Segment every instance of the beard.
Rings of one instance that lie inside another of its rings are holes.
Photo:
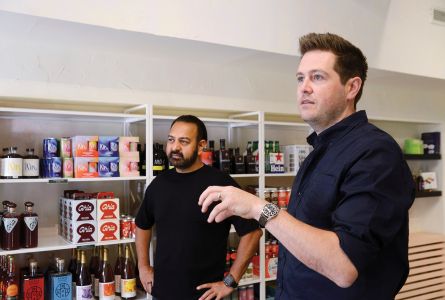
[[[168,154],[168,158],[171,165],[178,169],[186,169],[192,166],[196,161],[198,157],[198,148],[196,148],[190,157],[184,157],[184,155],[179,151],[173,151]],[[182,156],[178,159],[172,157],[173,154]]]

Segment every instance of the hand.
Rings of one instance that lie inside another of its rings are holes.
[[[219,282],[209,283],[203,284],[197,287],[198,291],[199,290],[207,288],[209,289],[198,299],[201,300],[207,300],[214,299],[218,300],[222,299],[233,292],[234,288],[228,287],[221,281]]]
[[[202,212],[205,213],[213,202],[222,201],[214,207],[209,216],[208,221],[209,223],[215,221],[220,222],[233,215],[236,215],[248,219],[253,219],[258,220],[263,207],[267,202],[243,190],[230,186],[223,187],[217,186],[210,186],[201,195],[199,199],[198,204],[202,206]]]
[[[152,287],[154,283],[154,269],[150,266],[146,265],[148,266],[139,266],[139,274],[140,280],[146,292],[150,294],[151,296],[152,288]]]

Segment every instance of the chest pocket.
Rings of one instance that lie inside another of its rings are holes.
[[[337,205],[338,191],[338,181],[336,177],[330,174],[318,173],[313,175],[302,194],[301,207],[308,222],[314,225],[324,226],[328,226],[330,222],[330,215]]]

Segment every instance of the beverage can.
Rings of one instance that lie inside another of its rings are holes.
[[[62,176],[62,161],[61,157],[52,157],[51,160],[51,166],[49,172],[50,178],[61,178]]]
[[[291,194],[291,188],[289,187],[287,188],[286,189],[286,204],[288,207],[289,203]]]
[[[126,216],[120,218],[120,235],[121,239],[130,239],[131,237],[131,218]]]
[[[60,140],[60,156],[64,158],[72,157],[71,156],[71,139],[68,137],[62,137]]]
[[[286,188],[282,187],[278,188],[278,206],[281,208],[287,208],[287,193]]]
[[[43,141],[43,157],[46,158],[57,157],[58,155],[58,140],[55,138],[45,138]]]
[[[130,217],[131,229],[131,238],[135,238],[136,234],[136,230],[135,217]]]
[[[278,189],[276,188],[270,188],[270,202],[278,206]]]
[[[74,163],[73,158],[68,157],[64,157],[63,160],[63,178],[73,178]]]

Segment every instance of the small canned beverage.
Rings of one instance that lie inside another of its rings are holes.
[[[62,158],[66,158],[71,157],[71,139],[68,137],[62,137],[60,140],[60,155]]]
[[[270,202],[278,206],[278,189],[276,188],[270,188]]]
[[[138,162],[130,162],[130,171],[138,171],[139,169],[139,167]]]
[[[243,286],[241,288],[240,286],[238,290],[239,292],[238,294],[239,300],[245,300],[249,299],[247,297],[247,287]]]
[[[138,143],[134,142],[130,142],[130,152],[135,152],[139,151],[137,149]]]
[[[93,151],[97,150],[97,141],[90,141],[92,140],[88,141],[88,149],[89,151]]]
[[[110,151],[116,151],[116,153],[119,149],[119,145],[117,141],[110,141],[109,146]]]
[[[249,285],[247,288],[247,291],[246,296],[247,296],[246,300],[254,300],[255,296],[254,298],[254,287],[253,285]]]
[[[120,233],[121,239],[130,239],[131,237],[131,220],[129,217],[125,216],[121,216],[120,221]]]
[[[287,201],[286,203],[287,195],[286,188],[282,187],[278,188],[278,206],[281,208],[287,208]]]
[[[264,191],[264,200],[268,201],[266,202],[271,202],[271,197],[270,188],[266,188]]]
[[[68,157],[64,157],[66,158],[63,158],[63,178],[73,178],[73,174],[74,166],[73,158]]]
[[[62,159],[59,157],[52,157],[51,160],[51,166],[49,171],[50,171],[49,175],[51,175],[48,177],[55,178],[61,178],[62,176]]]
[[[130,217],[131,229],[131,238],[135,238],[136,234],[136,230],[135,217]]]
[[[118,172],[119,168],[119,164],[116,162],[110,162],[109,168],[111,172]]]
[[[98,171],[97,168],[97,163],[95,162],[88,162],[88,172],[93,173]]]
[[[55,138],[45,138],[43,141],[43,154],[44,158],[58,157],[58,140]]]
[[[289,187],[287,188],[286,189],[286,205],[288,206],[289,204],[291,192],[291,188]]]

